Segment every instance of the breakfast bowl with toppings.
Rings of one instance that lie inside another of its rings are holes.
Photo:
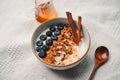
[[[32,49],[34,54],[37,58],[38,59],[44,64],[48,67],[54,69],[59,70],[63,70],[71,68],[75,66],[81,62],[85,57],[86,56],[88,51],[90,47],[90,38],[88,30],[87,31],[86,27],[82,26],[81,22],[81,18],[79,15],[78,20],[78,21],[73,20],[70,12],[66,12],[67,18],[57,18],[47,21],[43,23],[38,27],[37,28],[34,32],[32,36],[31,43]]]

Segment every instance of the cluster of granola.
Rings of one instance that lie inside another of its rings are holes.
[[[64,26],[64,29],[62,30],[60,35],[58,36],[58,40],[53,42],[53,45],[49,47],[51,48],[47,51],[47,56],[42,60],[44,60],[49,63],[51,64],[60,65],[66,65],[71,63],[74,62],[79,59],[79,57],[77,53],[76,54],[77,50],[77,45],[73,40],[73,36],[71,28],[72,27]]]

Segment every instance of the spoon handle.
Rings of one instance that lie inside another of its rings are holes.
[[[97,69],[98,69],[99,65],[98,63],[95,63],[94,67],[90,76],[88,80],[92,80]]]

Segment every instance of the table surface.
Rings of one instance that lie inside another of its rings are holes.
[[[82,23],[89,31],[91,38],[91,42],[90,49],[85,59],[77,66],[71,69],[62,71],[51,70],[43,65],[41,63],[34,55],[31,49],[30,42],[33,31],[41,24],[37,22],[34,17],[34,0],[1,0],[0,3],[0,56],[0,80],[88,80],[88,78],[93,68],[94,64],[94,55],[95,49],[99,46],[104,46],[108,47],[110,53],[110,57],[108,62],[99,68],[94,78],[94,80],[120,80],[120,52],[119,54],[120,46],[120,0],[58,0],[54,0],[54,4],[58,14],[58,17],[66,17],[65,11],[70,11],[72,14],[74,19],[78,20],[77,19],[78,16],[82,16]]]

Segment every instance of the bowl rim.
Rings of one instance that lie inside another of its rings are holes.
[[[82,57],[78,60],[72,63],[65,65],[59,65],[51,64],[43,60],[39,57],[34,49],[33,45],[32,44],[34,43],[32,43],[34,35],[35,35],[35,33],[39,27],[47,22],[57,19],[66,19],[68,18],[58,17],[60,18],[55,18],[44,22],[42,23],[33,31],[31,39],[31,44],[30,42],[33,54],[37,57],[38,61],[39,60],[43,63],[50,66],[55,67],[65,67],[70,66],[82,61],[84,59],[88,52],[90,48],[91,40],[90,35],[87,28],[85,28],[87,32],[89,41],[87,50],[86,51]],[[75,20],[74,20],[75,22],[77,21]]]

